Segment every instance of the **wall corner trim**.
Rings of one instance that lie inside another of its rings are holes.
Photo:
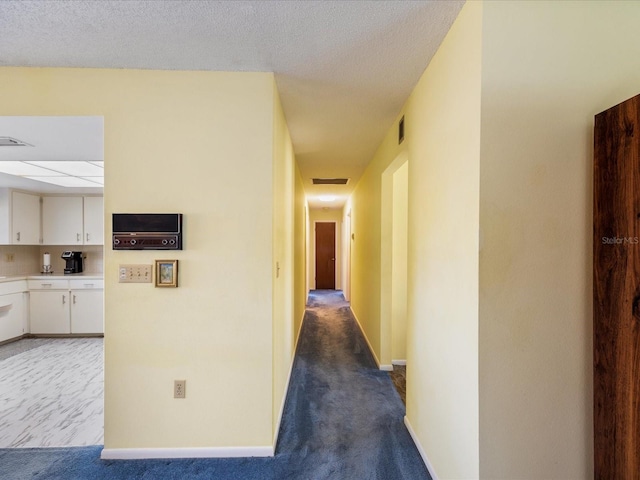
[[[270,457],[274,456],[274,446],[256,446],[254,447],[207,447],[185,448],[125,448],[117,449],[103,448],[100,458],[105,460],[158,459],[183,458],[224,458],[247,457]]]
[[[433,480],[439,480],[432,465],[427,456],[425,451],[420,442],[414,430],[413,429],[407,416],[404,416],[404,423],[410,435],[424,462],[427,469]]]

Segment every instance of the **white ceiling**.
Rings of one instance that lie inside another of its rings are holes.
[[[312,206],[318,206],[313,196],[330,190],[341,196],[335,206],[350,192],[453,22],[464,2],[456,0],[393,1],[136,1],[82,1],[24,1],[2,0],[0,4],[0,66],[91,67],[185,70],[274,71],[298,161]],[[312,186],[310,179],[316,177],[351,177],[350,185],[332,188]]]
[[[34,162],[45,161],[104,161],[104,119],[100,116],[0,116],[0,136],[7,136],[29,144],[29,146],[20,146],[0,147],[0,161],[25,161]],[[66,188],[25,178],[0,173],[0,187],[7,187],[44,193],[64,193]],[[101,187],[91,188],[73,189],[74,193],[100,193]]]

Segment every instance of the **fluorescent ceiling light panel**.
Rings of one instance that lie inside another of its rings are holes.
[[[104,177],[79,177],[88,181],[94,182],[100,185],[104,185]]]
[[[104,169],[88,162],[76,161],[38,161],[36,162],[27,162],[30,164],[56,171],[66,175],[79,176],[103,176]]]
[[[0,137],[0,146],[28,146],[32,147],[33,145],[27,143],[17,139],[11,137],[7,137],[4,136]]]
[[[37,166],[18,161],[0,161],[0,172],[12,175],[21,176],[55,176],[60,174]]]
[[[336,200],[337,198],[337,196],[333,195],[322,195],[318,197],[320,201],[325,202],[332,202]]]
[[[83,178],[67,176],[53,177],[48,177],[28,176],[27,178],[38,181],[57,185],[65,187],[94,187],[98,188],[102,187],[102,185],[92,181]]]
[[[90,161],[89,163],[93,164],[102,168],[104,168],[104,161]]]

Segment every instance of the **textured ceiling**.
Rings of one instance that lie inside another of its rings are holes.
[[[23,66],[130,68],[182,70],[274,71],[298,161],[312,205],[316,205],[312,195],[332,190],[343,197],[350,192],[453,22],[464,2],[452,0],[438,1],[150,1],[64,1],[23,1],[1,0],[0,5],[0,66]],[[328,188],[310,185],[312,176],[352,178],[348,186]]]

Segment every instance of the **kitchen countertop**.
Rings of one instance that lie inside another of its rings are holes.
[[[43,274],[39,273],[26,275],[16,275],[0,276],[0,283],[23,280],[41,280],[45,279],[58,280],[66,280],[78,278],[95,280],[104,278],[104,275],[100,273],[90,273],[86,272],[75,274],[68,274],[66,275],[62,273],[58,274],[54,272],[51,274]]]

